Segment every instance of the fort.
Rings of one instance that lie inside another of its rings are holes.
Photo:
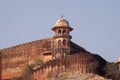
[[[105,65],[105,64],[104,60],[102,60],[103,59],[98,56],[99,55],[93,55],[88,53],[84,54],[86,53],[79,53],[77,54],[68,56],[64,59],[53,60],[49,61],[46,63],[34,69],[34,75],[33,75],[35,79],[35,80],[39,80],[39,79],[43,80],[47,78],[45,77],[43,77],[46,76],[49,74],[53,76],[56,76],[60,73],[65,72],[76,73],[74,72],[85,73],[92,73],[100,75],[105,74],[100,72],[103,72],[103,69],[102,69]],[[95,57],[99,57],[99,58],[95,59]],[[102,61],[102,62],[99,60],[101,59]],[[41,76],[39,75],[43,75],[45,76]],[[99,59],[98,61],[96,60]]]
[[[73,29],[74,28],[70,27],[69,23],[66,19],[62,18],[60,18],[55,24],[55,25],[52,29],[55,33],[56,34],[52,37],[44,39],[34,41],[21,44],[0,50],[0,78],[3,80],[7,80],[18,77],[21,77],[22,73],[23,72],[26,65],[31,65],[33,66],[32,70],[32,74],[28,77],[32,77],[33,79],[34,80],[47,80],[47,75],[49,74],[52,76],[57,76],[59,73],[64,72],[68,72],[75,73],[73,72],[86,73],[91,73],[100,75],[104,75],[105,73],[104,68],[106,65],[106,60],[104,59],[100,56],[96,54],[93,54],[77,44],[72,41],[71,42],[72,37],[70,34],[70,33]],[[41,60],[43,61],[42,64],[41,64],[37,62]]]

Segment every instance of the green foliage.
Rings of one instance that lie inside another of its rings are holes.
[[[33,69],[34,68],[30,65],[26,65],[25,68],[26,73],[27,72],[31,72]]]
[[[22,76],[22,80],[32,80],[31,76],[33,72],[33,66],[29,65],[26,65],[23,71]]]
[[[29,65],[26,65],[23,70],[21,77],[10,79],[11,80],[33,80],[32,76],[33,70],[33,66]]]
[[[44,61],[43,60],[39,58],[38,60],[37,58],[35,64],[38,65],[40,65],[44,63]]]

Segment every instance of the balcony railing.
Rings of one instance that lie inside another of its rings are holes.
[[[67,37],[71,39],[73,37],[71,35],[67,34],[57,34],[53,36],[56,37]]]

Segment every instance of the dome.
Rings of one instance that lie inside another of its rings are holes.
[[[57,21],[55,24],[55,26],[51,29],[54,31],[59,28],[65,28],[69,29],[70,32],[71,30],[72,32],[73,28],[71,28],[68,21],[62,17],[63,18],[61,18],[58,20]]]
[[[66,19],[62,18],[61,18],[56,22],[55,26],[58,27],[62,26],[65,27],[69,27],[69,23]]]
[[[120,62],[120,57],[119,57],[117,62]]]

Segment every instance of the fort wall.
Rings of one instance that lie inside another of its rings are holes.
[[[54,60],[52,60],[42,65],[38,66],[33,69],[34,70],[33,75],[34,79],[37,80],[47,80],[47,78],[50,74],[52,77],[57,77],[58,74],[64,72],[68,72],[73,73],[77,72],[82,73],[92,73],[102,75],[100,71],[99,73],[99,69],[102,70],[103,68],[98,67],[100,66],[104,66],[104,64],[101,65],[99,61],[97,60],[96,60],[95,56],[96,56],[100,57],[99,56],[94,54],[88,53],[77,53],[79,54],[69,55],[64,59]],[[99,59],[98,57],[97,59]]]
[[[46,38],[48,39],[43,39],[36,41],[26,43],[14,46],[9,48],[3,49],[1,51],[1,57],[3,58],[0,58],[1,59],[0,61],[2,66],[0,66],[2,71],[1,70],[2,74],[1,72],[3,78],[10,78],[14,76],[12,75],[16,73],[17,74],[19,74],[15,76],[19,77],[17,76],[21,75],[21,73],[23,69],[26,66],[24,65],[30,64],[34,64],[36,61],[36,59],[43,59],[43,54],[42,54],[44,51],[51,50],[51,38]]]
[[[2,71],[1,70],[2,78],[3,79],[7,79],[15,77],[19,77],[21,74],[24,68],[27,64],[32,65],[30,64],[34,65],[38,59],[41,59],[45,61],[46,63],[39,68],[39,69],[35,69],[35,72],[37,71],[39,74],[41,71],[44,72],[46,76],[48,74],[46,73],[52,72],[50,71],[55,72],[52,74],[56,75],[59,71],[72,71],[70,72],[78,71],[82,73],[87,72],[93,72],[93,70],[89,69],[88,68],[88,64],[91,60],[96,61],[92,59],[98,59],[97,58],[95,55],[96,58],[93,58],[93,55],[91,57],[91,53],[90,53],[83,48],[71,41],[71,55],[68,55],[66,59],[61,60],[51,61],[52,57],[52,38],[45,38],[47,39],[43,39],[35,41],[22,44],[18,45],[8,48],[2,49],[1,52],[1,56],[0,60],[1,64],[0,66]],[[56,72],[56,69],[58,69],[58,70],[58,72]],[[58,67],[58,64],[60,66]],[[81,55],[78,55],[77,54],[79,54]],[[76,55],[77,55],[78,56],[74,56]],[[98,63],[97,61],[96,63]],[[35,74],[37,73],[33,73]],[[84,68],[86,69],[83,69]]]

